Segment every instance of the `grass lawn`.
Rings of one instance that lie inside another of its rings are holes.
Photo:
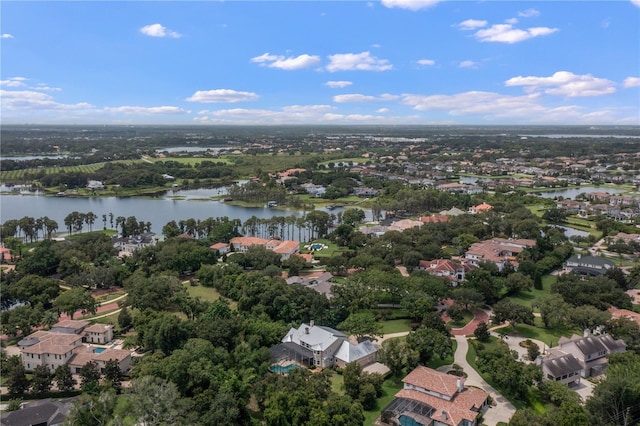
[[[551,285],[556,281],[556,277],[551,275],[546,275],[542,277],[542,290],[532,288],[530,292],[521,292],[519,295],[506,298],[506,299],[519,304],[529,307],[531,307],[534,301],[542,296],[550,294],[551,290]]]
[[[573,333],[581,334],[581,331],[577,329],[560,327],[556,328],[543,328],[540,318],[535,318],[536,326],[521,324],[516,325],[515,330],[511,330],[509,334],[514,332],[524,337],[539,340],[550,346],[556,346],[560,337],[563,336],[570,337]]]
[[[100,304],[108,302],[117,298],[125,294],[125,292],[123,291],[116,291],[100,297],[96,298],[96,302]]]
[[[204,301],[213,302],[217,300],[221,297],[220,293],[214,288],[206,287],[200,285],[196,286],[192,286],[187,280],[187,282],[183,282],[183,284],[187,290],[188,294],[193,298],[198,297]],[[230,301],[230,308],[235,309],[237,304],[233,301]]]
[[[396,383],[394,378],[391,378],[384,381],[382,388],[383,388],[383,394],[377,401],[377,406],[375,410],[369,411],[364,411],[365,418],[364,425],[368,426],[373,425],[375,421],[380,415],[382,410],[393,400],[394,396],[403,386],[403,384],[400,380]]]
[[[110,324],[116,327],[118,326],[118,321],[117,321],[119,313],[118,311],[117,315],[114,310],[114,313],[111,315],[93,320],[92,321],[93,323],[106,324]]]
[[[323,258],[332,257],[346,250],[346,248],[340,247],[336,244],[327,239],[316,239],[308,244],[321,243],[327,247],[314,252],[314,258]],[[302,248],[301,252],[309,252],[309,250]]]
[[[334,372],[331,377],[331,390],[336,393],[340,395],[345,395],[343,386],[344,384],[343,375],[339,374],[336,372]]]
[[[382,321],[383,331],[384,335],[389,334],[403,332],[407,331],[411,331],[410,324],[411,321],[408,319],[396,319],[394,320]]]
[[[463,316],[462,320],[458,321],[453,321],[453,320],[447,323],[446,326],[448,329],[455,328],[462,328],[472,320],[474,316],[472,315],[474,314],[467,310],[462,311],[463,315]]]

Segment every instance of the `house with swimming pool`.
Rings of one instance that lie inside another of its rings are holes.
[[[49,331],[39,330],[19,341],[17,345],[20,350],[24,368],[28,371],[32,371],[40,365],[46,366],[52,373],[61,365],[68,364],[71,368],[72,373],[78,373],[81,367],[91,361],[97,363],[100,368],[104,368],[105,363],[111,359],[117,360],[121,370],[125,372],[130,370],[132,363],[131,357],[132,351],[119,349],[111,347],[99,347],[94,345],[105,345],[111,342],[113,338],[113,326],[99,324],[89,325],[89,321],[65,320],[57,323]]]
[[[349,341],[349,337],[344,333],[329,327],[315,325],[313,320],[308,324],[302,324],[297,328],[291,328],[282,339],[280,344],[271,348],[271,358],[274,363],[275,370],[291,365],[310,367],[326,368],[334,366],[344,367],[347,363],[356,362],[364,367],[376,362],[376,358],[378,347],[368,340],[355,344]]]

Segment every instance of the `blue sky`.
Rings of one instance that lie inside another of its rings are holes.
[[[82,124],[569,124],[640,125],[640,1],[429,1],[383,0],[379,1],[314,1],[80,2],[5,1],[1,2],[0,53],[1,109],[3,123]]]

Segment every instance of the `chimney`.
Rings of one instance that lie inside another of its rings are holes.
[[[305,327],[305,334],[309,334],[309,327]]]
[[[310,320],[310,327],[314,327],[314,320]]]
[[[463,382],[461,378],[458,378],[456,384],[457,384],[458,392],[462,392],[464,390],[464,386]]]
[[[589,337],[590,335],[590,330],[589,328],[585,328],[583,332],[583,337]]]
[[[442,420],[445,421],[447,420],[447,413],[444,409],[441,414]]]

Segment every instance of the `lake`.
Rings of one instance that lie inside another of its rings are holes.
[[[626,190],[620,189],[605,188],[601,187],[591,186],[584,186],[584,187],[564,189],[550,190],[543,190],[539,191],[540,196],[544,198],[548,198],[552,199],[560,197],[573,199],[578,195],[582,193],[599,192],[605,192],[611,194],[618,194],[626,192]]]
[[[1,195],[0,200],[0,223],[13,219],[19,219],[25,216],[37,218],[46,216],[58,222],[59,231],[65,232],[64,219],[70,212],[77,211],[82,213],[93,212],[98,216],[93,229],[103,229],[102,215],[112,213],[116,216],[135,216],[139,221],[152,222],[152,231],[160,236],[163,226],[172,220],[178,221],[192,218],[201,220],[211,217],[227,217],[231,219],[239,219],[244,222],[253,215],[259,218],[270,218],[276,216],[291,216],[302,217],[305,212],[297,210],[283,210],[264,207],[251,208],[231,205],[223,202],[204,199],[218,194],[223,188],[178,191],[174,192],[170,191],[165,195],[156,197],[95,197],[89,198],[51,197],[36,195]],[[335,215],[346,208],[338,207],[330,211],[325,208],[318,209]],[[372,220],[371,210],[364,209],[367,222]],[[185,197],[185,199],[171,199],[171,197]]]

